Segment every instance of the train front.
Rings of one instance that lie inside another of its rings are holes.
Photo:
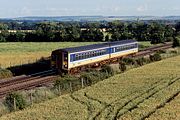
[[[57,68],[56,59],[57,61],[56,55],[56,51],[52,51],[51,56],[51,68],[53,69],[57,69]]]

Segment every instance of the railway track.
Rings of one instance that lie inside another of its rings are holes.
[[[7,79],[1,80],[0,83],[0,98],[2,98],[7,94],[11,92],[17,91],[20,90],[27,90],[32,89],[39,86],[44,85],[51,82],[52,83],[58,77],[55,70],[49,70],[47,71],[46,71],[30,75],[27,76],[25,75],[20,76]],[[140,51],[133,57],[140,57],[144,56],[149,55],[156,52],[156,51],[161,50],[167,49],[172,47],[172,43],[166,43],[166,44],[150,47],[146,49],[142,50],[144,51]]]
[[[160,50],[164,50],[167,49],[172,48],[172,43],[171,42],[161,45],[159,45],[147,48],[143,50],[138,52],[134,57],[141,57],[152,54]]]
[[[0,98],[2,98],[7,94],[15,91],[22,90],[27,90],[32,89],[39,86],[44,85],[48,83],[53,82],[57,77],[56,72],[53,70],[48,70],[50,71],[46,71],[30,75],[26,76],[24,75],[16,77],[14,77],[10,79],[6,80],[2,80],[0,83]]]

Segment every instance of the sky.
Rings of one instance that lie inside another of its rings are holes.
[[[89,16],[93,15],[114,16],[180,16],[180,0],[0,0],[0,18],[13,18],[17,17],[34,16],[82,16],[86,15]]]

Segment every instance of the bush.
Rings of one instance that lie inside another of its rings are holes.
[[[66,75],[61,77],[55,81],[54,87],[57,87],[62,84],[72,81],[77,81],[79,79],[77,77],[69,75]]]
[[[86,72],[81,74],[81,78],[82,78],[89,84],[93,84],[99,82],[97,81],[101,81],[109,77],[109,76],[108,72],[92,71],[94,72]]]
[[[152,62],[155,61],[160,61],[162,59],[160,54],[158,53],[153,54],[155,55],[150,55],[150,59]]]
[[[166,53],[166,50],[158,50],[157,53],[162,54],[162,53]]]
[[[7,95],[5,99],[5,104],[10,111],[19,110],[21,110],[25,108],[27,104],[26,103],[25,99],[24,98],[21,94],[15,93],[11,93]],[[16,105],[16,109],[15,107]]]
[[[121,61],[119,64],[119,68],[122,72],[126,71],[126,66],[125,62]]]
[[[178,51],[176,50],[171,50],[170,53],[174,54],[178,54]]]
[[[122,61],[125,62],[126,65],[134,65],[135,64],[135,60],[132,58],[123,58]]]
[[[180,45],[180,37],[175,37],[175,39],[173,41],[173,47],[179,47]]]
[[[142,58],[139,58],[135,60],[137,65],[141,66],[145,64],[144,63],[148,62],[147,61],[144,57],[140,57]]]
[[[13,76],[12,72],[6,69],[4,69],[0,68],[0,79],[9,78],[7,77],[12,77]]]
[[[165,40],[167,42],[171,42],[175,39],[172,37],[166,37]]]
[[[114,75],[114,71],[112,67],[108,65],[105,65],[101,67],[101,72],[107,73],[111,76],[112,76]]]

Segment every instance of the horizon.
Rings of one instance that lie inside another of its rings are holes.
[[[4,18],[0,18],[1,19],[10,19],[25,18],[34,18],[32,17],[38,18],[45,17],[43,18],[48,18],[63,17],[180,17],[180,15],[166,15],[162,16],[158,15],[160,16],[156,15],[146,15],[148,16],[144,15],[140,16],[136,15],[131,15],[133,16],[129,15],[126,16],[122,15],[124,16],[118,15],[120,16],[116,15],[115,16],[109,15],[110,16],[106,15],[75,15],[77,16],[72,15],[68,16],[69,15],[57,16],[50,16],[52,15],[47,16],[43,16],[39,15],[40,16],[25,16],[13,17],[9,18],[11,17]]]

